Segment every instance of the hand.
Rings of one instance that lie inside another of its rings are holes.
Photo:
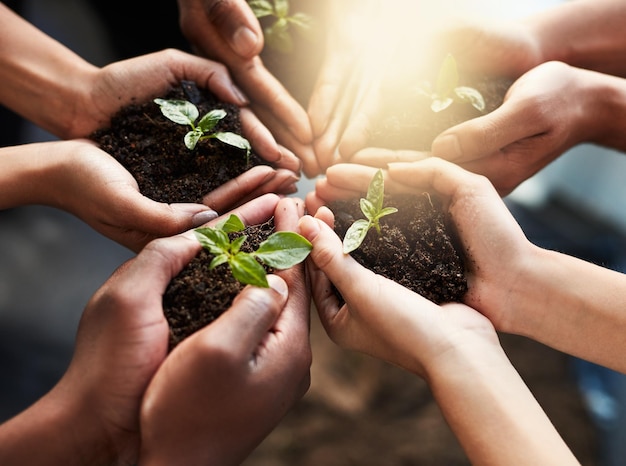
[[[393,281],[378,275],[358,264],[351,256],[343,254],[341,242],[328,224],[332,225],[334,219],[329,209],[321,208],[314,218],[305,216],[300,223],[301,233],[313,243],[313,249],[307,263],[312,282],[313,296],[322,322],[331,339],[343,347],[359,351],[401,366],[410,371],[424,377],[439,364],[443,355],[466,345],[486,345],[494,350],[499,346],[493,327],[486,318],[467,306],[458,303],[439,306]],[[340,307],[330,283],[336,286],[346,303]]]
[[[303,170],[309,176],[316,174],[317,169],[311,145],[312,137],[310,126],[306,113],[281,84],[264,66],[258,55],[263,45],[263,37],[259,24],[246,2],[242,0],[219,1],[215,0],[179,0],[181,27],[185,36],[192,44],[199,54],[212,58],[226,65],[237,83],[251,101],[251,107],[263,122],[272,132],[280,143],[296,154],[304,164]],[[233,54],[233,48],[239,52]]]
[[[447,130],[436,138],[432,146],[432,155],[453,161],[469,170],[487,176],[502,195],[508,194],[520,183],[534,174],[568,149],[581,142],[603,142],[618,146],[624,144],[624,138],[614,127],[610,116],[619,105],[610,96],[617,91],[623,93],[624,83],[622,79],[590,71],[574,68],[559,62],[548,62],[537,67],[523,76],[510,88],[501,107],[486,115],[463,123]]]
[[[471,173],[451,163],[435,158],[429,158],[423,161],[411,163],[391,163],[385,173],[385,192],[420,194],[427,190],[442,199],[456,229],[466,260],[466,273],[469,289],[463,302],[486,315],[500,331],[511,330],[511,320],[522,316],[507,315],[504,310],[515,308],[511,302],[512,298],[508,293],[512,289],[509,283],[516,283],[520,274],[525,271],[538,249],[529,242],[493,187],[486,178]],[[307,196],[307,207],[312,213],[333,199],[363,196],[376,169],[352,164],[340,164],[332,167],[327,173],[326,179],[318,181],[315,195]]]
[[[52,167],[44,172],[42,182],[37,184],[46,192],[28,194],[36,198],[28,199],[28,203],[36,202],[55,206],[76,215],[97,231],[134,251],[138,251],[153,238],[173,235],[205,223],[217,216],[216,211],[222,212],[243,204],[246,199],[282,189],[285,183],[293,183],[294,174],[286,170],[275,170],[265,166],[255,167],[207,195],[203,201],[213,209],[205,205],[188,203],[172,204],[159,203],[140,194],[136,181],[120,164],[107,154],[88,142],[74,141],[66,141],[23,146],[32,150],[36,147],[46,148],[46,156],[43,160]]]
[[[288,410],[308,389],[311,357],[308,334],[309,297],[303,273],[303,264],[274,276],[268,276],[272,289],[263,289],[249,286],[238,296],[230,309],[209,326],[186,339],[178,345],[161,367],[148,388],[142,406],[142,464],[239,464],[275,426]],[[295,230],[303,209],[302,202],[284,198],[275,209],[276,228]]]

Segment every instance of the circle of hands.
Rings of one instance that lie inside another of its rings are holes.
[[[6,151],[8,168],[45,152],[51,166],[28,193],[8,183],[1,207],[40,202],[70,211],[104,234],[139,253],[112,276],[88,303],[79,327],[74,359],[59,384],[31,408],[0,427],[0,463],[5,464],[37,464],[37,454],[49,464],[113,463],[170,464],[239,464],[307,390],[310,382],[309,304],[312,296],[325,329],[337,344],[389,361],[427,379],[446,417],[475,463],[517,464],[516,448],[492,453],[481,441],[512,429],[500,412],[480,433],[467,427],[465,416],[480,417],[481,406],[509,406],[488,390],[472,392],[477,400],[471,409],[459,405],[458,392],[481,387],[460,387],[448,375],[463,372],[469,380],[482,376],[518,402],[507,409],[534,426],[533,435],[550,446],[550,455],[575,461],[508,362],[498,342],[496,330],[529,333],[524,315],[532,315],[531,306],[505,283],[540,283],[535,265],[563,261],[566,269],[583,267],[580,262],[551,255],[531,245],[500,199],[570,147],[584,140],[607,142],[574,107],[578,104],[557,89],[581,90],[605,77],[559,62],[541,63],[533,35],[523,23],[500,24],[491,29],[468,24],[421,30],[398,22],[410,16],[376,1],[328,2],[325,56],[306,111],[261,62],[262,30],[246,2],[216,2],[207,12],[204,0],[181,0],[180,25],[200,56],[169,50],[96,68],[80,65],[85,92],[77,97],[80,119],[38,114],[28,102],[7,102],[65,141],[35,145],[36,154],[25,156],[23,147]],[[136,182],[118,163],[83,138],[105,123],[122,105],[156,95],[182,79],[192,79],[224,100],[240,105],[243,131],[257,153],[276,167],[256,167],[205,197],[203,204],[161,204],[140,196]],[[438,306],[366,269],[342,253],[340,241],[332,230],[333,213],[325,206],[331,199],[360,196],[375,171],[384,167],[386,187],[393,192],[432,192],[442,198],[458,232],[463,250],[472,254],[467,272],[469,289],[465,302]],[[302,265],[269,276],[270,288],[245,287],[226,314],[167,353],[167,323],[163,316],[161,298],[168,283],[201,248],[189,228],[216,223],[218,214],[236,213],[249,226],[274,216],[278,230],[300,231],[314,246],[306,266]],[[514,81],[499,109],[442,132],[427,151],[371,147],[371,136],[385,107],[387,92],[415,92],[394,82],[396,76],[418,75],[447,52],[453,54],[461,69],[509,77]],[[623,371],[624,363],[562,330],[542,313],[540,330],[554,333],[531,335],[557,348]],[[310,178],[324,174],[304,203],[281,195],[294,192],[301,170]],[[610,347],[619,347],[619,337],[607,337],[602,326],[590,321],[580,326]],[[533,453],[519,444],[530,464],[547,464],[540,447]],[[616,283],[612,274],[593,270],[606,283]],[[37,451],[31,447],[34,437],[51,447]],[[330,284],[337,287],[347,302],[340,306]],[[41,416],[58,426],[52,434]],[[607,289],[597,286],[599,297]]]

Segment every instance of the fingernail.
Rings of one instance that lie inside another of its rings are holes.
[[[231,89],[236,96],[239,101],[240,105],[244,106],[250,104],[249,100],[244,94],[238,86],[237,87],[234,83],[231,85]]]
[[[288,296],[288,288],[286,282],[279,277],[271,274],[267,276],[268,283],[271,288],[282,296]]]
[[[192,218],[192,228],[198,227],[218,217],[218,213],[212,210],[205,210],[195,214]]]
[[[259,39],[255,33],[247,27],[243,26],[236,30],[233,36],[232,43],[233,48],[235,52],[239,55],[243,57],[248,57],[254,52],[257,45]]]
[[[432,152],[434,156],[442,158],[449,161],[453,161],[462,157],[462,153],[459,141],[457,136],[453,134],[445,135],[434,140],[432,146]]]

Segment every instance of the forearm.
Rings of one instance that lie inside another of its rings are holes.
[[[564,3],[529,18],[525,21],[539,41],[544,61],[556,60],[565,62],[571,65],[626,77],[626,62],[622,59],[626,53],[626,3],[621,0],[578,0]]]
[[[0,464],[5,466],[38,465],[55,466],[110,465],[117,464],[114,451],[109,447],[107,438],[98,432],[99,421],[94,419],[83,423],[84,412],[75,406],[76,399],[60,397],[52,391],[28,409],[0,426]]]
[[[87,176],[80,173],[81,165],[76,163],[86,143],[72,140],[27,144],[0,148],[0,210],[25,205],[42,204],[64,209],[67,203],[63,200],[73,188],[78,193],[76,186],[72,186],[72,180]]]
[[[491,465],[513,464],[518,465],[560,465],[579,464],[499,346],[488,347],[481,351],[481,343],[474,345],[448,352],[445,356],[445,361],[439,360],[435,369],[429,371],[429,384],[436,400],[445,418],[462,445],[472,464]]]
[[[626,361],[623,356],[626,349],[626,275],[556,252],[536,248],[528,260],[526,270],[513,285],[508,301],[512,307],[506,311],[514,317],[503,331],[524,335],[562,351],[622,372],[626,374]]]
[[[48,131],[62,138],[69,134],[77,116],[81,114],[81,104],[88,92],[88,77],[96,68],[85,61],[70,50],[18,16],[0,2],[0,83],[0,103],[4,105]]]

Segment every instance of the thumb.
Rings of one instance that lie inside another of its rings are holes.
[[[322,271],[335,286],[347,302],[356,302],[363,293],[368,294],[367,285],[364,290],[362,286],[374,279],[375,274],[359,264],[350,256],[343,253],[341,240],[329,226],[322,220],[308,216],[303,216],[298,225],[302,235],[312,243],[313,247],[310,254],[310,258],[316,268]]]
[[[276,322],[286,304],[288,296],[288,288],[286,282],[276,275],[267,275],[270,288],[264,288],[248,285],[238,294],[228,311],[223,314],[212,324],[214,335],[230,347],[237,346],[236,354],[251,354],[257,351],[259,345]]]
[[[231,1],[213,0],[209,0],[205,2],[205,10],[209,20],[219,32],[222,37],[239,57],[248,59],[258,55],[263,47],[263,35],[255,15],[247,3],[243,0]]]

